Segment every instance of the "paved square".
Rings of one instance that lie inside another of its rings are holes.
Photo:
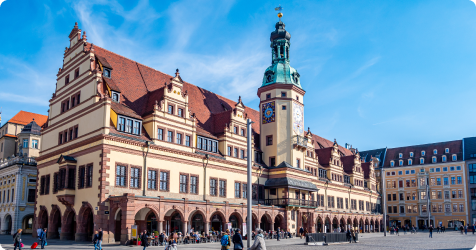
[[[351,249],[355,250],[382,249],[441,249],[450,250],[462,249],[466,250],[471,249],[476,245],[476,235],[469,234],[464,236],[457,232],[447,232],[443,234],[434,234],[432,239],[428,238],[428,232],[420,233],[415,234],[402,234],[399,236],[390,235],[384,238],[382,233],[374,234],[361,234],[360,241],[356,244],[345,243],[326,246],[320,246],[304,245],[304,240],[299,239],[292,239],[282,240],[278,242],[275,240],[266,240],[268,250],[289,250],[322,249]],[[49,240],[46,249],[94,249],[93,244],[83,243],[77,243],[73,241],[69,241]],[[182,250],[201,249],[220,249],[219,243],[204,243],[206,244],[179,245],[178,249]],[[8,235],[0,235],[0,244],[5,249],[13,249],[12,241],[12,237]],[[142,247],[135,247],[115,245],[104,245],[103,248],[109,250],[142,249]],[[29,249],[34,240],[29,234],[22,238],[25,245],[25,249]],[[164,246],[151,246],[146,250],[160,249],[164,249]]]

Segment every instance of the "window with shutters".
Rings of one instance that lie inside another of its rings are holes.
[[[235,198],[240,198],[241,196],[241,183],[237,182],[235,182]]]
[[[92,187],[93,175],[93,165],[91,164],[86,167],[86,187]]]

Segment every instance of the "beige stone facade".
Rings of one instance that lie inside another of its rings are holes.
[[[69,35],[70,45],[65,51],[64,64],[58,73],[56,90],[51,99],[47,125],[42,132],[42,146],[38,163],[38,191],[35,209],[35,227],[49,227],[49,238],[89,240],[94,230],[104,229],[104,242],[129,243],[132,238],[131,229],[134,224],[141,230],[173,232],[195,230],[207,234],[211,231],[223,231],[231,223],[231,228],[242,228],[247,216],[246,209],[247,195],[253,198],[253,228],[260,227],[266,230],[283,229],[295,234],[302,225],[307,231],[340,230],[348,225],[369,232],[378,230],[382,217],[377,211],[379,196],[372,162],[362,162],[356,150],[342,147],[307,131],[293,129],[294,123],[304,122],[303,114],[296,115],[296,109],[303,111],[304,90],[293,85],[279,83],[262,87],[257,91],[261,101],[259,112],[244,105],[240,98],[235,102],[186,82],[182,79],[178,70],[173,77],[91,44],[76,26]],[[252,194],[246,194],[246,119],[253,120],[253,155]],[[275,119],[265,125],[261,105],[275,100]]]

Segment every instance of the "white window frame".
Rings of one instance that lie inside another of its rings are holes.
[[[447,160],[447,159],[446,155],[443,155],[442,158],[442,162],[446,162]]]
[[[399,160],[399,166],[403,166],[403,160]]]
[[[403,154],[401,153],[399,153],[399,158],[402,158],[403,156]]]
[[[414,153],[412,152],[410,152],[410,157],[414,157]]]
[[[434,156],[435,155],[438,153],[437,149],[434,149],[433,152]]]
[[[422,152],[421,150],[421,156],[425,156],[426,151],[425,153],[424,149]]]
[[[437,159],[436,156],[433,156],[432,159],[432,163],[437,163]]]
[[[32,148],[37,149],[38,149],[39,140],[35,139],[32,139],[32,145],[31,143]]]
[[[197,141],[199,142],[201,141],[202,143],[197,144],[197,149],[199,149],[203,151],[206,151],[214,153],[218,153],[218,141],[214,139],[212,139],[205,137],[201,136],[197,136]]]
[[[424,164],[424,158],[420,158],[420,164]]]
[[[119,103],[120,101],[120,93],[115,91],[111,91],[111,99],[115,102]],[[117,100],[114,100],[114,96],[117,95]]]
[[[392,167],[396,166],[395,165],[394,161],[390,161],[391,168]]]
[[[449,153],[449,148],[445,148],[445,153]]]
[[[408,161],[408,165],[412,165],[412,159],[409,159]]]
[[[140,136],[141,135],[142,121],[137,119],[136,119],[121,115],[118,115],[117,122],[117,131],[128,134],[136,135]],[[134,132],[135,122],[138,122],[139,124],[139,134],[135,134]],[[132,123],[130,130],[129,132],[127,125],[130,120]],[[125,123],[123,124],[120,123],[122,117],[123,120],[124,118]]]
[[[452,156],[452,161],[457,161],[457,156],[458,155],[454,154]]]

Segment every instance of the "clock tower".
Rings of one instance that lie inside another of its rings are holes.
[[[263,162],[269,166],[276,166],[284,162],[288,163],[294,167],[303,168],[304,162],[305,151],[308,141],[304,131],[304,109],[303,100],[305,92],[300,85],[300,76],[298,72],[290,66],[290,41],[291,37],[290,33],[285,30],[285,25],[281,20],[275,24],[275,31],[272,32],[270,37],[271,45],[272,65],[267,68],[263,77],[262,85],[258,90],[258,95],[260,99],[260,142],[263,153]]]

